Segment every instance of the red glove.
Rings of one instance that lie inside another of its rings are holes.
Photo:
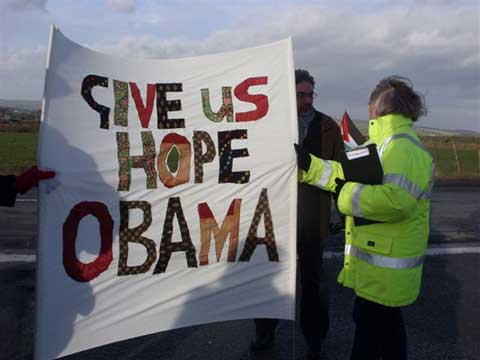
[[[33,187],[38,186],[39,180],[47,179],[51,178],[55,176],[55,171],[43,171],[38,169],[37,165],[30,168],[18,176],[16,178],[16,185],[17,191],[21,194],[25,193]]]

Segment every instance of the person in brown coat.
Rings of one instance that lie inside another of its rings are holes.
[[[331,198],[330,193],[307,184],[299,183],[298,188],[297,219],[297,249],[301,282],[301,317],[300,321],[303,334],[308,345],[307,359],[319,359],[322,343],[327,333],[329,325],[329,304],[326,280],[322,273],[323,252],[325,240],[329,233]],[[335,121],[327,115],[316,110],[313,106],[315,80],[307,70],[297,69],[295,73],[298,121],[299,129],[299,144],[308,152],[323,159],[340,161],[340,156],[344,149],[344,145],[339,127]],[[273,346],[275,330],[278,320],[274,319],[255,319],[256,329],[256,336],[250,347],[254,351],[264,350]]]

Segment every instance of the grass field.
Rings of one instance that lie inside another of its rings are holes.
[[[422,140],[434,158],[437,170],[435,175],[439,178],[480,178],[480,138],[476,137],[424,137]]]
[[[476,137],[422,137],[422,140],[434,158],[436,163],[436,170],[435,177],[441,179],[480,179],[480,138]],[[9,131],[0,131],[0,175],[17,174],[36,163],[38,136],[38,131],[34,130],[29,132]],[[178,158],[178,154],[172,153],[169,157],[169,167],[175,169]]]
[[[36,163],[38,136],[38,132],[0,132],[0,175],[13,174],[17,174],[32,165]]]

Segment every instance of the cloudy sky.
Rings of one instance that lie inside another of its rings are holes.
[[[338,118],[346,108],[354,119],[366,119],[368,96],[378,80],[387,75],[398,74],[409,77],[417,89],[425,95],[431,113],[418,124],[445,129],[467,129],[480,131],[480,0],[350,0],[298,1],[287,0],[92,0],[0,0],[0,99],[41,99],[50,23],[55,23],[65,35],[74,41],[90,48],[115,55],[155,58],[171,58],[226,51],[276,41],[289,36],[293,36],[295,66],[310,70],[317,80],[316,108]]]

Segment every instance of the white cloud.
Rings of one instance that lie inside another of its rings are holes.
[[[106,0],[107,4],[112,10],[120,12],[124,12],[129,13],[134,11],[136,6],[136,1],[134,0]]]
[[[32,99],[36,100],[40,99],[42,95],[45,72],[46,56],[46,48],[41,46],[33,48],[24,48],[4,53],[0,55],[0,98],[17,99]]]
[[[38,10],[45,11],[46,7],[47,0],[2,0],[2,5],[0,8],[1,10],[6,12],[11,11],[19,11]]]
[[[46,50],[45,47],[38,46],[34,48],[25,48],[11,51],[8,53],[0,55],[0,71],[5,72],[14,72],[19,70],[20,68],[28,66],[33,64],[37,65],[41,63],[40,58],[45,58],[46,54]]]
[[[131,55],[143,57],[173,57],[222,51],[249,46],[280,39],[292,34],[294,38],[295,58],[298,65],[311,69],[314,74],[321,75],[322,81],[343,83],[335,70],[337,69],[346,77],[357,79],[365,78],[367,74],[378,77],[382,73],[405,71],[412,74],[422,73],[426,70],[423,66],[428,66],[427,71],[436,73],[436,83],[446,75],[442,73],[468,69],[473,72],[478,64],[479,45],[478,40],[479,33],[472,30],[477,19],[474,11],[468,7],[431,7],[424,0],[423,4],[412,9],[395,7],[359,16],[355,9],[340,9],[311,5],[259,10],[255,8],[239,17],[225,29],[213,32],[203,39],[193,40],[186,37],[174,37],[163,39],[150,35],[124,37],[113,45],[102,43],[92,44],[98,49],[120,55]],[[463,83],[457,83],[456,86],[462,87]],[[276,14],[271,16],[263,14]]]
[[[408,6],[404,4],[372,7],[365,11],[351,5],[326,5],[310,2],[291,4],[279,3],[251,2],[243,7],[237,4],[213,6],[210,1],[170,3],[146,1],[137,7],[133,1],[116,1],[135,11],[124,20],[123,27],[114,34],[118,14],[102,14],[101,22],[98,17],[78,16],[79,20],[63,18],[66,34],[73,33],[73,40],[103,52],[124,56],[155,58],[172,58],[219,52],[270,42],[293,35],[295,65],[310,70],[317,80],[318,108],[338,117],[346,107],[354,118],[365,118],[367,114],[366,105],[370,91],[383,76],[398,74],[411,78],[416,88],[426,94],[431,111],[424,124],[429,126],[473,128],[471,124],[479,123],[480,110],[477,104],[480,97],[480,37],[478,13],[480,8],[478,2],[441,0],[440,4],[431,0],[419,0]],[[10,66],[29,66],[18,53],[10,59]],[[456,124],[450,119],[458,114],[460,105],[464,109]],[[105,34],[97,39],[91,34]],[[87,40],[81,38],[82,34],[90,36]],[[6,96],[0,91],[0,98]],[[480,124],[475,128],[480,131]]]

